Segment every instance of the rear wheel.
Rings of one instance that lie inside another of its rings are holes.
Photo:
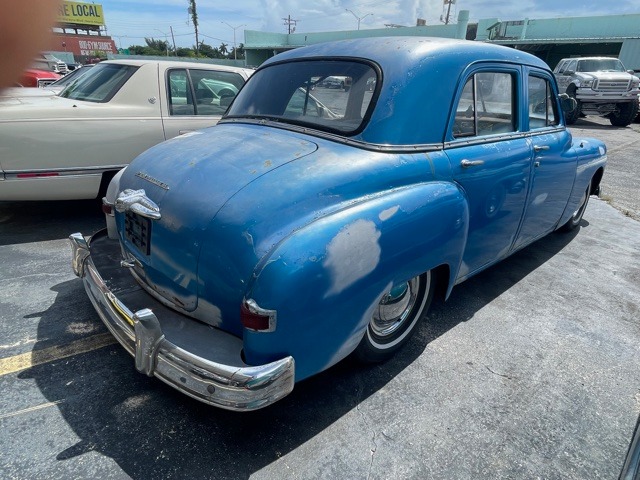
[[[612,125],[620,127],[625,127],[632,123],[638,113],[638,102],[636,99],[635,101],[619,104],[614,112],[609,115],[609,119]]]
[[[558,229],[563,232],[568,232],[574,230],[579,224],[583,216],[587,206],[589,200],[591,188],[591,181],[582,196],[577,209],[574,212],[569,220],[563,225]]]
[[[355,357],[362,362],[375,363],[387,360],[407,342],[415,331],[421,319],[426,316],[433,298],[436,284],[435,275],[430,271],[394,287],[383,296],[373,314],[363,338],[354,353]]]

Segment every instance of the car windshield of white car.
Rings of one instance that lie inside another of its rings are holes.
[[[268,120],[284,124],[298,125],[341,134],[355,134],[362,130],[371,113],[376,95],[377,73],[373,66],[364,62],[352,61],[307,60],[274,64],[256,72],[240,92],[224,118],[231,119],[247,119]]]
[[[67,86],[60,94],[61,97],[78,100],[101,103],[110,101],[122,86],[133,74],[139,68],[136,66],[104,63],[96,65],[83,75],[76,81]]]
[[[610,71],[613,72],[625,72],[624,66],[622,64],[618,59],[615,59],[591,59],[579,60],[577,66],[577,70],[575,71],[582,72]]]

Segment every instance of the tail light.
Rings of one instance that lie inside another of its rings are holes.
[[[244,299],[241,305],[241,322],[244,327],[252,331],[267,332],[273,332],[276,328],[276,310],[270,310],[259,307],[255,301],[251,299],[248,300]]]

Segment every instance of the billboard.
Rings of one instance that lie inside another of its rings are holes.
[[[58,8],[57,23],[62,24],[88,25],[95,26],[105,26],[102,5],[67,1],[63,1],[61,5]]]

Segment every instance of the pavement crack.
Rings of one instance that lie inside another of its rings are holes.
[[[370,430],[372,434],[372,437],[370,451],[371,458],[370,459],[369,468],[367,474],[367,480],[371,478],[375,456],[377,449],[377,434],[374,428],[371,427],[370,423],[360,407],[363,390],[363,385],[361,381],[359,381],[356,396],[356,410],[360,416],[366,428]]]
[[[490,372],[498,376],[505,378],[510,379],[510,380],[516,378],[516,377],[510,375],[504,374],[499,373],[492,370],[489,366],[485,365],[485,368]]]

